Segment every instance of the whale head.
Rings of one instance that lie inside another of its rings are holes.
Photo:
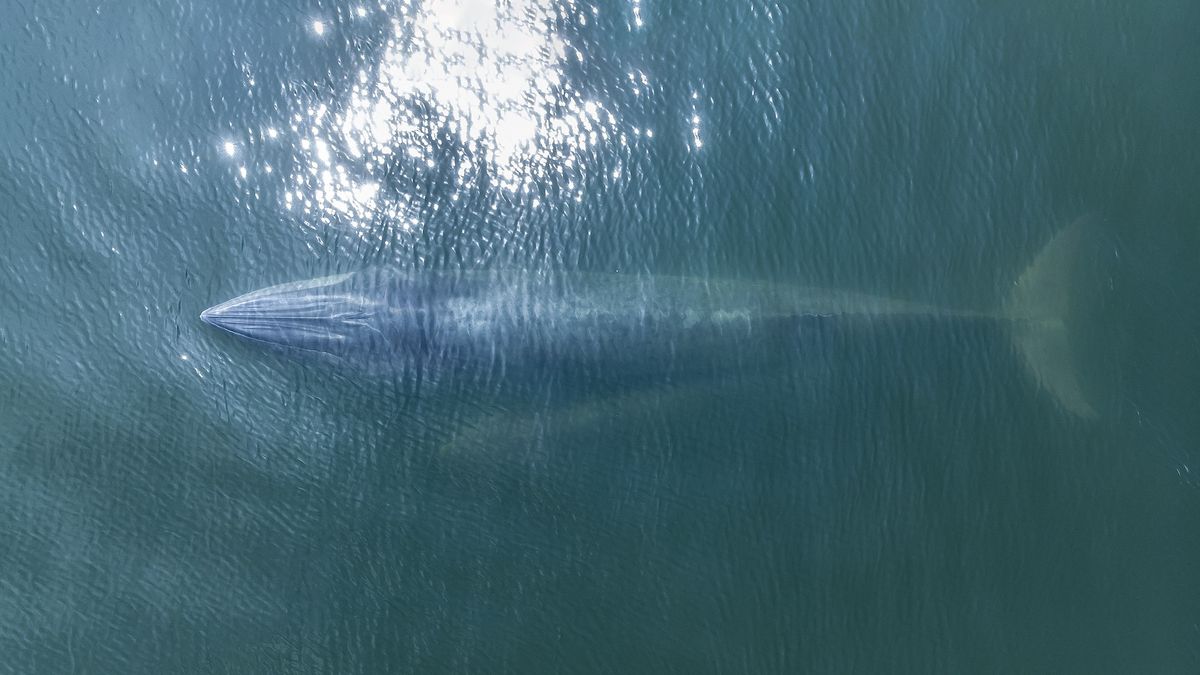
[[[239,296],[204,310],[200,315],[201,321],[240,337],[282,348],[318,352],[339,356],[377,346],[387,340],[381,329],[389,311],[387,298],[380,295],[377,288],[365,288],[360,274],[343,274],[272,286]]]

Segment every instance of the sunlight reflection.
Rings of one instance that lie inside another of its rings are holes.
[[[345,99],[332,106],[320,104],[290,120],[303,168],[295,173],[284,203],[326,222],[336,218],[358,227],[368,226],[384,202],[397,200],[380,178],[397,167],[410,171],[446,170],[458,192],[486,175],[489,185],[511,194],[526,194],[551,174],[576,176],[594,146],[618,138],[616,117],[601,104],[573,89],[564,73],[569,61],[584,56],[555,33],[564,16],[581,16],[574,0],[564,0],[557,5],[541,0],[428,0],[418,5],[407,2],[391,7],[390,30],[376,63],[358,72]],[[330,26],[315,20],[311,28],[319,35],[330,31]],[[581,200],[582,192],[572,180],[570,197]],[[645,75],[630,76],[636,84],[647,85]],[[265,135],[275,139],[278,131],[272,126]],[[354,14],[365,17],[366,8],[356,7]]]
[[[693,91],[691,95],[692,105],[692,113],[689,121],[691,126],[692,142],[693,148],[698,150],[702,148],[704,144],[701,133],[701,118],[698,112],[698,108],[699,92]]]

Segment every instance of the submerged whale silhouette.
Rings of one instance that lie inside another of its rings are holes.
[[[905,316],[964,317],[1003,323],[1036,379],[1068,410],[1083,417],[1095,415],[1076,373],[1067,326],[1070,279],[1082,224],[1077,222],[1053,237],[1019,278],[1006,302],[994,312],[957,310],[865,294],[773,283],[674,277],[569,273],[554,275],[512,272],[418,272],[381,268],[272,286],[231,299],[201,312],[202,321],[239,336],[288,351],[377,369],[473,364],[506,369],[531,364],[590,364],[650,368],[686,362],[702,351],[746,349],[747,344],[760,349],[788,349],[787,337],[803,329],[802,320],[816,316],[876,318]]]

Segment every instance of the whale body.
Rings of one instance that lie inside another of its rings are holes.
[[[659,276],[635,276],[581,273],[548,275],[517,272],[414,272],[385,267],[273,286],[238,297],[202,312],[203,321],[239,336],[286,350],[368,366],[502,363],[508,366],[543,364],[659,365],[712,355],[720,349],[775,348],[806,319],[825,317],[939,316],[972,314],[862,294],[795,287],[783,284]]]
[[[370,369],[476,367],[509,371],[534,366],[585,366],[639,371],[685,369],[724,352],[733,356],[745,349],[767,352],[794,349],[794,338],[807,321],[843,318],[874,320],[889,317],[960,317],[1003,323],[1034,375],[1067,409],[1082,415],[1093,414],[1074,371],[1064,317],[1067,307],[1066,281],[1079,227],[1070,227],[1051,240],[1017,282],[1007,302],[995,312],[957,310],[859,293],[764,282],[643,275],[469,271],[422,272],[383,267],[267,287],[232,299],[203,311],[202,321],[240,337],[286,351]]]

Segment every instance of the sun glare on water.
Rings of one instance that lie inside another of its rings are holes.
[[[390,187],[386,177],[397,170],[406,177],[434,170],[451,179],[452,202],[486,175],[490,190],[523,197],[550,175],[581,171],[593,147],[621,136],[615,115],[601,101],[575,90],[565,73],[572,59],[582,61],[584,55],[556,32],[564,18],[597,13],[591,5],[580,8],[574,0],[553,3],[542,0],[412,0],[356,7],[346,21],[311,20],[308,32],[326,41],[368,17],[382,19],[387,31],[377,58],[354,74],[348,89],[332,100],[311,103],[286,119],[264,126],[260,135],[264,143],[292,143],[296,166],[284,180],[284,206],[302,213],[308,223],[337,223],[366,229],[381,212],[402,227],[413,225],[418,211],[411,195]],[[223,149],[232,157],[239,149],[228,142]],[[576,190],[576,180],[562,182]]]

